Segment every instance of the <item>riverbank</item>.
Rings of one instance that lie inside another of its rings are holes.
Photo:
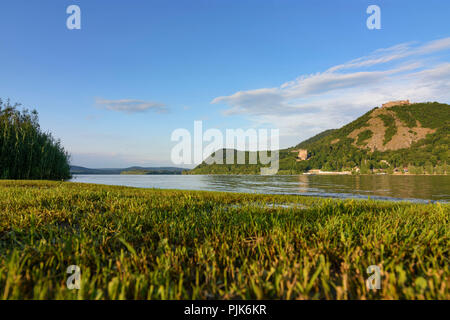
[[[404,173],[400,172],[388,173],[384,172],[368,173],[356,173],[348,171],[327,171],[315,170],[311,170],[309,171],[301,174],[306,175],[361,175],[366,175],[364,176],[370,175],[377,175],[398,176],[446,176],[449,174],[430,174],[424,173],[420,174],[412,173]]]
[[[450,274],[448,261],[450,204],[415,204],[411,203],[321,199],[301,196],[244,194],[213,192],[148,189],[42,181],[0,181],[0,298],[12,299],[234,299],[449,299]],[[365,281],[369,276],[366,271],[370,265],[379,265],[381,272],[381,290],[368,290]],[[68,290],[67,285],[67,267],[77,265],[81,272],[80,290]]]

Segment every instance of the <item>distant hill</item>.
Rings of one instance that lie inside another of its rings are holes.
[[[136,166],[125,168],[107,168],[93,169],[77,166],[70,166],[70,170],[71,174],[136,174],[140,175],[153,174],[181,174],[185,169],[181,168],[171,167],[140,167]]]
[[[447,166],[449,162],[450,128],[450,105],[434,102],[405,105],[389,104],[385,107],[373,109],[357,119],[339,129],[327,130],[291,148],[280,150],[280,169],[278,174],[295,174],[305,172],[312,169],[319,169],[325,171],[349,171],[365,173],[375,172],[382,172],[391,173],[408,167],[409,173],[428,173],[443,174],[448,172]],[[262,165],[209,165],[203,163],[187,173],[192,174],[259,174]],[[308,160],[301,160],[299,149],[303,149],[302,156],[306,156]],[[246,152],[247,158],[250,153]]]

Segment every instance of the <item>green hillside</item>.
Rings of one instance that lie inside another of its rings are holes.
[[[379,172],[391,173],[400,172],[407,168],[409,173],[418,174],[426,173],[431,174],[443,174],[448,172],[447,167],[449,156],[448,147],[450,143],[450,105],[434,102],[432,103],[421,103],[383,108],[374,108],[359,118],[339,129],[325,131],[291,148],[280,150],[280,169],[277,174],[294,174],[306,172],[312,169],[319,169],[323,171],[347,171],[364,173]],[[194,169],[187,174],[259,174],[262,165],[223,165],[202,163]],[[308,159],[303,161],[297,160],[298,149],[307,149]],[[246,152],[247,160],[250,153]]]

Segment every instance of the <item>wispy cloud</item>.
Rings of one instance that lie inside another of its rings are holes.
[[[379,49],[367,56],[356,59],[341,65],[335,66],[329,69],[328,72],[332,72],[340,70],[355,68],[375,66],[376,65],[383,64],[410,57],[417,56],[417,57],[441,51],[450,49],[450,37],[431,41],[421,45],[413,42],[401,44],[387,48]]]
[[[387,48],[377,50],[367,56],[334,66],[322,72],[301,76],[278,87],[241,91],[228,96],[216,97],[211,103],[225,105],[224,115],[242,115],[259,125],[266,124],[279,128],[282,135],[288,138],[288,143],[295,143],[325,129],[338,127],[353,119],[372,108],[390,100],[407,99],[414,101],[435,101],[450,102],[450,63],[439,59],[438,53],[450,50],[450,37],[422,44],[414,43],[406,43]]]
[[[167,113],[168,111],[167,106],[164,104],[156,102],[139,100],[128,99],[114,100],[109,100],[97,98],[95,103],[100,107],[110,110],[115,111],[129,113],[129,114],[146,112],[149,111],[153,111],[159,113]]]

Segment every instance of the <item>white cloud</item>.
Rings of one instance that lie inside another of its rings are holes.
[[[252,121],[259,125],[270,125],[280,129],[280,134],[286,138],[281,142],[285,146],[294,144],[326,129],[339,127],[361,115],[372,108],[390,100],[407,99],[418,102],[425,101],[450,102],[450,62],[439,62],[434,54],[450,49],[450,38],[445,38],[419,45],[415,43],[400,44],[392,47],[378,50],[367,56],[330,68],[324,72],[301,76],[278,87],[244,91],[240,91],[228,96],[217,97],[210,103],[223,104],[228,108],[223,113],[247,116]]]
[[[380,64],[384,64],[389,62],[414,56],[420,56],[444,50],[450,49],[450,37],[431,41],[422,45],[418,45],[415,43],[405,43],[390,47],[376,50],[371,55],[353,60],[347,63],[333,67],[328,70],[330,72],[347,69],[362,67],[368,67]]]
[[[108,110],[123,112],[128,113],[137,113],[149,111],[154,111],[158,113],[165,113],[168,111],[166,105],[161,103],[148,101],[136,100],[130,99],[112,100],[100,99],[96,99],[96,104],[99,106]]]

